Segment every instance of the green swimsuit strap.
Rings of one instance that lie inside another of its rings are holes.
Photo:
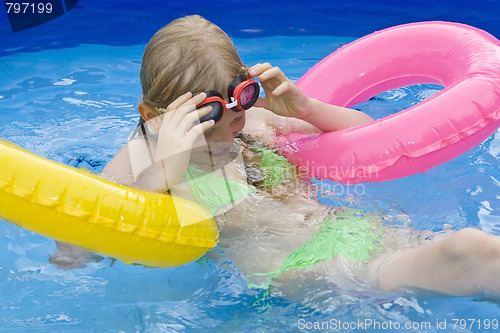
[[[187,169],[184,176],[191,191],[200,204],[204,206],[215,216],[218,209],[226,207],[250,194],[254,192],[254,189],[250,186],[226,178],[226,177],[215,175],[212,173],[208,173],[198,168],[196,165],[190,164]]]
[[[228,179],[224,177],[222,171],[219,176],[212,173],[208,173],[200,169],[195,164],[190,164],[187,169],[184,176],[191,191],[200,204],[204,205],[214,216],[219,208],[226,207],[250,194],[254,193],[255,189],[251,186]],[[292,174],[293,167],[283,156],[279,155],[271,149],[259,147],[253,149],[263,155],[258,167],[264,172],[264,183],[268,190],[278,185],[281,181]]]

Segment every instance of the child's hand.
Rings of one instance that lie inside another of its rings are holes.
[[[196,106],[200,104],[207,96],[204,92],[193,97],[191,93],[186,93],[178,98],[168,106],[166,112],[162,116],[162,123],[158,135],[158,141],[156,151],[154,158],[155,162],[159,162],[165,160],[164,167],[165,176],[169,187],[177,184],[182,178],[189,164],[191,150],[201,135],[216,123],[212,120],[200,123],[198,122],[200,118],[210,113],[213,107],[207,106],[196,110]]]
[[[271,66],[268,62],[264,64],[258,64],[250,68],[249,72],[252,78],[257,76],[266,94],[266,98],[259,98],[255,106],[263,107],[279,115],[298,118],[302,118],[306,116],[310,113],[310,99],[286,77],[280,68]]]

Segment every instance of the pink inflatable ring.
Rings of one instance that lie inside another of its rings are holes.
[[[379,31],[355,41],[339,49],[314,66],[297,82],[297,86],[309,96],[331,104],[349,107],[388,90],[407,85],[423,83],[434,83],[444,86],[443,90],[422,102],[403,111],[365,125],[336,132],[326,132],[318,135],[305,137],[295,134],[279,138],[277,145],[288,160],[297,165],[311,176],[345,183],[376,182],[391,180],[422,172],[446,162],[469,150],[489,137],[500,125],[500,42],[488,33],[467,25],[442,22],[426,22],[399,26]]]

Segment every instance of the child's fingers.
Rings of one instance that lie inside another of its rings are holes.
[[[202,132],[204,132],[211,128],[215,125],[215,121],[214,120],[211,120],[207,121],[197,125],[195,126],[199,126],[201,128]]]
[[[195,96],[187,101],[177,109],[166,113],[171,115],[169,121],[171,124],[171,126],[178,127],[185,117],[189,114],[196,110],[196,106],[202,102],[206,97],[206,93],[202,93]],[[193,116],[196,117],[196,111]]]
[[[172,111],[167,112],[164,119],[163,125],[171,129],[179,127],[179,125],[188,113],[194,111],[195,109],[196,108],[192,105],[184,105]]]
[[[203,122],[196,125],[191,128],[187,134],[187,139],[192,141],[193,142],[201,135],[206,131],[211,128],[215,125],[215,121],[213,120],[208,120],[210,121]]]
[[[202,92],[202,93],[196,95],[191,98],[181,105],[182,106],[192,105],[195,107],[202,103],[205,99],[206,97],[206,93]]]
[[[198,121],[204,116],[208,114],[212,111],[213,107],[209,105],[208,105],[189,113],[185,115],[179,125],[179,129],[184,133],[190,130],[190,128],[194,126],[193,125],[201,123]]]
[[[272,94],[277,97],[290,91],[294,88],[294,84],[289,81],[287,81],[282,83],[272,91]]]
[[[188,112],[195,109],[197,105],[203,102],[206,97],[205,93],[198,94],[193,97],[191,92],[189,92],[180,96],[173,102],[167,107],[167,111],[164,117],[164,121],[173,121],[177,120],[177,124],[181,120],[179,117],[184,115]],[[181,114],[176,116],[179,111]]]
[[[177,110],[180,108],[193,97],[191,92],[187,92],[179,97],[166,108],[166,112],[161,115],[162,126],[170,126],[172,125],[177,126],[179,120],[176,116]],[[176,120],[177,120],[175,124],[173,124],[173,118],[177,118]]]
[[[260,63],[253,66],[249,69],[249,73],[251,77],[252,78],[260,75],[267,70],[268,70],[274,67],[269,63],[265,63],[261,64]]]
[[[178,108],[190,99],[191,99],[192,95],[191,91],[186,93],[180,96],[173,102],[167,107],[167,111],[172,111],[177,109]]]
[[[199,119],[208,114],[213,110],[213,107],[210,105],[206,105],[201,108],[196,110],[197,116],[196,118]]]
[[[268,69],[258,76],[259,81],[262,83],[272,79],[276,79],[282,82],[283,81],[288,81],[288,79],[279,67],[273,67],[269,69]]]

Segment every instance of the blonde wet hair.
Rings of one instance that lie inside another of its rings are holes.
[[[157,32],[146,46],[143,56],[140,74],[143,103],[154,108],[165,108],[178,97],[187,92],[198,93],[209,90],[215,90],[221,93],[227,99],[227,91],[229,83],[236,77],[244,73],[248,74],[248,69],[243,64],[232,41],[224,31],[214,24],[198,15],[194,15],[176,19]]]

